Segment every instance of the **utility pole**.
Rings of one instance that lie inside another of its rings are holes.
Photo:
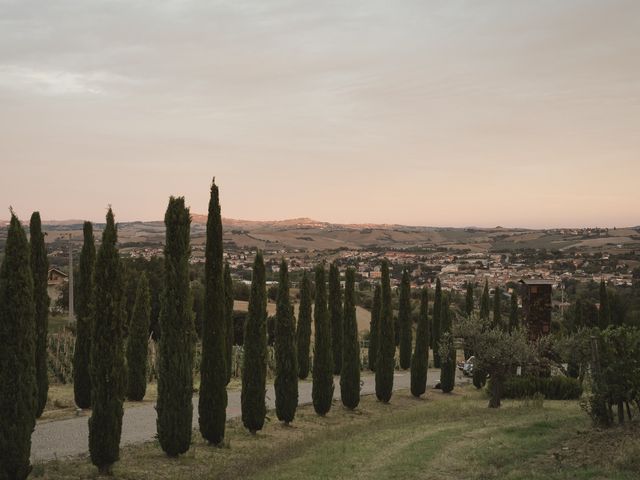
[[[68,280],[69,288],[69,317],[68,321],[70,324],[75,321],[74,304],[74,292],[73,271],[74,273],[73,265],[72,240],[72,235],[70,232],[69,237],[69,282]]]

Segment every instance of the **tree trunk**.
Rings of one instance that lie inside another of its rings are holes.
[[[490,388],[490,398],[488,408],[499,408],[501,405],[501,397],[503,389],[503,381],[502,377],[498,376],[492,376],[490,380],[491,385]]]

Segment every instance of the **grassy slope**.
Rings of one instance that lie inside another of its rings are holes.
[[[365,478],[490,479],[635,479],[640,468],[640,443],[637,423],[622,430],[599,432],[591,429],[588,419],[575,402],[546,402],[542,408],[517,402],[506,402],[500,411],[489,410],[481,394],[468,388],[450,395],[429,391],[427,400],[414,400],[406,391],[394,395],[391,405],[380,404],[372,397],[364,397],[358,412],[347,412],[337,404],[325,419],[316,416],[311,407],[302,407],[292,427],[287,428],[272,420],[255,438],[248,434],[237,419],[229,423],[227,437],[230,448],[217,449],[209,447],[194,433],[195,444],[187,454],[177,459],[169,459],[162,454],[156,442],[125,448],[115,470],[116,478],[130,479],[255,478]],[[33,473],[38,477],[53,479],[95,477],[95,470],[85,458],[37,465]]]

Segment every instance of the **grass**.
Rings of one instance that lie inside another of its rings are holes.
[[[637,479],[640,461],[639,423],[609,430],[594,430],[576,402],[564,401],[527,402],[505,401],[501,410],[489,410],[481,393],[466,387],[448,395],[429,390],[426,400],[413,399],[407,391],[395,394],[390,405],[381,404],[371,396],[363,397],[360,408],[354,412],[346,411],[337,402],[326,418],[317,417],[310,406],[301,407],[292,427],[286,427],[273,419],[255,437],[244,431],[239,418],[228,423],[226,448],[209,447],[194,431],[194,444],[188,453],[176,459],[166,458],[155,441],[122,449],[121,460],[114,468],[115,478],[126,479],[254,478],[263,479],[334,478],[391,479],[395,478],[540,480],[545,479]],[[96,478],[96,470],[86,458],[48,462],[35,467],[34,476],[49,479]]]

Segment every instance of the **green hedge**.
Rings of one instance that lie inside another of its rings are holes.
[[[562,400],[579,399],[583,392],[582,384],[576,379],[562,376],[544,377],[529,377],[515,376],[510,378],[505,382],[504,387],[503,397],[517,399],[531,397],[538,393],[543,394],[546,399],[553,400]]]

